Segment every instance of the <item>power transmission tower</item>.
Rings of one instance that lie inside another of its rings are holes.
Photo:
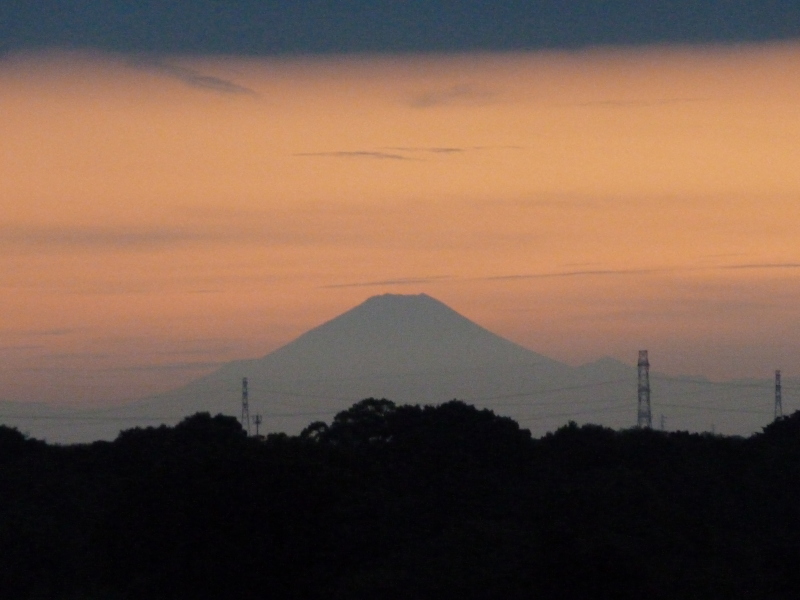
[[[248,381],[245,376],[242,380],[242,404],[241,423],[248,437],[250,434],[250,421],[249,412],[248,389]]]
[[[650,399],[649,366],[648,354],[647,350],[640,350],[638,361],[638,397],[637,426],[640,428],[652,428],[652,420]]]
[[[775,396],[774,415],[774,419],[777,420],[783,417],[782,404],[782,397],[781,374],[781,370],[775,370]]]
[[[260,414],[256,414],[254,418],[254,422],[256,429],[256,437],[260,436],[259,435],[259,427],[262,422],[262,418]]]

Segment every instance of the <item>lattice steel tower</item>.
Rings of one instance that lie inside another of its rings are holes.
[[[775,395],[774,418],[776,420],[783,417],[782,404],[782,397],[781,374],[781,370],[775,370]]]
[[[248,391],[248,381],[245,376],[242,380],[242,404],[241,423],[248,436],[250,435],[250,419],[249,414]]]
[[[652,428],[652,420],[650,398],[649,369],[648,353],[647,350],[640,350],[638,361],[638,409],[637,426],[640,428]]]

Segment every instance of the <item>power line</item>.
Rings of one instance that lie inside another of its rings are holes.
[[[543,414],[527,417],[522,417],[516,420],[521,423],[524,423],[534,421],[540,421],[548,419],[565,418],[589,414],[596,414],[600,409],[605,413],[616,413],[631,410],[627,404],[624,406],[620,406],[616,408],[607,408],[587,410],[579,410],[568,412]]]
[[[768,381],[756,383],[722,382],[715,382],[707,380],[700,380],[689,377],[671,376],[653,374],[651,378],[661,381],[687,383],[697,385],[701,385],[719,387],[746,388],[763,389],[768,388],[770,384]]]
[[[708,407],[679,404],[665,403],[658,403],[658,407],[677,408],[691,410],[718,412],[738,413],[749,414],[755,414],[762,415],[769,414],[769,410],[760,410],[742,409],[722,407]]]
[[[0,415],[0,419],[9,420],[54,420],[77,421],[147,421],[156,422],[167,421],[175,419],[177,417],[150,417],[146,416],[140,417],[129,416],[123,417],[79,415],[36,415],[15,414],[11,415]]]
[[[126,421],[133,422],[148,422],[161,423],[184,419],[187,415],[176,415],[159,417],[155,416],[127,416],[123,417],[105,416],[73,415],[66,414],[62,415],[35,415],[16,414],[12,415],[0,415],[0,419],[11,422],[18,420],[40,420],[73,421],[112,422]],[[319,416],[332,415],[338,413],[338,409],[332,409],[326,410],[298,412],[270,413],[269,417],[279,417],[283,418],[294,417]]]
[[[562,401],[555,399],[548,401],[543,398],[558,393],[589,389],[630,382],[629,377],[589,383],[524,391],[490,396],[461,398],[464,402],[479,403],[493,402],[492,409],[522,407],[539,411],[549,407],[562,406]],[[44,421],[161,423],[179,420],[179,416],[126,416],[66,414],[50,415],[15,414],[11,415],[0,415],[1,420],[37,420]],[[693,392],[681,392],[682,397],[697,398],[718,392],[723,388],[765,390],[766,384],[761,382],[715,382],[687,377],[653,376],[656,381],[688,384],[712,388]],[[639,408],[637,421],[640,426],[652,426],[649,397],[649,363],[646,351],[640,351],[639,378]],[[610,404],[606,403],[568,412],[540,412],[536,415],[516,417],[519,422],[526,422],[591,414],[599,412],[614,413],[625,409],[617,400]],[[329,417],[340,411],[339,407],[308,411],[292,410],[299,407],[290,403],[274,402],[271,406],[284,408],[289,410],[267,414],[271,418]],[[766,411],[740,408],[693,405],[657,402],[659,407],[698,411],[765,415]],[[364,395],[338,396],[300,392],[268,387],[266,391],[277,395],[326,401],[355,402]],[[242,424],[249,433],[249,410],[247,378],[242,379]],[[782,403],[779,406],[780,380],[777,372],[775,414],[782,413]],[[440,369],[417,373],[421,375],[427,373],[472,371],[475,369]],[[371,378],[364,376],[349,379],[362,380]],[[534,367],[536,362],[524,365]],[[398,375],[385,375],[392,378]]]
[[[628,379],[617,379],[612,380],[554,388],[525,392],[520,392],[516,393],[485,397],[478,397],[466,398],[465,401],[487,401],[508,398],[525,397],[539,395],[544,395],[548,394],[581,389],[586,389],[619,383],[623,383],[629,381]]]

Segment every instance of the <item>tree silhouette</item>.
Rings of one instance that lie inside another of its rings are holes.
[[[0,594],[4,598],[262,598],[265,592],[288,598],[460,597],[465,598],[794,598],[800,586],[800,547],[795,540],[800,520],[800,412],[775,422],[750,439],[637,430],[617,431],[573,422],[536,441],[514,421],[454,400],[438,406],[401,405],[371,397],[336,415],[330,424],[313,423],[300,435],[273,434],[262,440],[246,437],[236,418],[198,413],[173,426],[126,430],[113,442],[54,447],[0,426]]]

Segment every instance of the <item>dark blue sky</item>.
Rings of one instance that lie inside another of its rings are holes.
[[[654,0],[483,0],[440,2],[428,0],[190,0],[168,2],[155,0],[0,0],[0,51],[56,47],[89,48],[129,52],[221,53],[263,55],[304,53],[510,50],[661,43],[738,42],[800,38],[800,0],[734,0],[722,1]]]

